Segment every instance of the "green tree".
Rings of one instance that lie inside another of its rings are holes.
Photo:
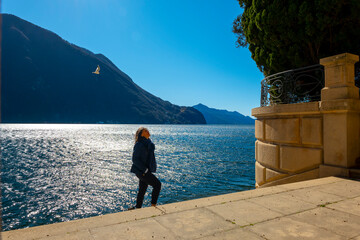
[[[244,47],[248,46],[254,60],[259,68],[265,76],[287,70],[311,65],[319,63],[320,58],[326,57],[346,52],[360,55],[360,0],[243,0],[238,0],[239,4],[245,10],[233,21],[233,32],[238,36],[237,45]]]

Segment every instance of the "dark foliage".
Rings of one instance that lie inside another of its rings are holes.
[[[244,8],[244,12],[235,19],[233,25],[233,31],[238,37],[237,44],[244,47],[248,46],[253,58],[257,64],[259,68],[266,76],[287,70],[311,65],[319,63],[319,59],[330,56],[346,52],[360,55],[360,32],[359,28],[360,22],[360,0],[294,0],[290,1],[284,0],[238,0],[240,6]]]

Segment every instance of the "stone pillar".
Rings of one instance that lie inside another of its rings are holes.
[[[321,92],[321,102],[332,100],[347,99],[354,99],[359,100],[359,89],[355,85],[355,68],[354,64],[359,61],[359,56],[347,53],[321,59],[320,64],[324,66],[325,70],[325,86]]]
[[[357,167],[357,160],[360,156],[360,110],[359,89],[355,85],[355,72],[354,65],[360,58],[356,55],[346,53],[326,58],[320,60],[320,64],[324,65],[325,71],[325,86],[322,90],[321,95],[320,110],[323,115],[323,140],[324,162],[320,167],[320,177],[333,175],[348,176],[349,168]]]

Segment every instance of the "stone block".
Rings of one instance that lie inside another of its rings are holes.
[[[339,113],[347,111],[356,112],[360,112],[360,100],[358,99],[337,99],[335,100],[325,100],[320,102],[320,108],[322,113]]]
[[[324,164],[338,166],[347,166],[346,159],[346,148],[347,138],[346,113],[341,114],[337,114],[333,113],[334,114],[324,114]]]
[[[265,181],[265,176],[266,178],[265,171],[265,167],[262,166],[262,165],[257,162],[255,164],[255,178],[256,182],[258,185],[262,185]]]
[[[344,177],[349,177],[350,172],[348,168],[340,167],[339,167],[324,165],[323,164],[319,166],[319,177],[327,177],[331,176]]]
[[[347,67],[343,65],[334,65],[325,68],[325,86],[328,87],[336,87],[345,86],[348,81],[349,81],[346,73]]]
[[[297,174],[291,175],[287,177],[272,181],[273,182],[266,183],[261,186],[262,187],[266,187],[275,186],[283,184],[294,183],[302,185],[304,183],[300,181],[303,181],[315,179],[319,177],[319,170],[318,168],[316,169],[305,172]],[[283,185],[284,188],[288,188],[288,186],[287,185]],[[305,181],[304,185],[308,184]],[[295,185],[298,186],[300,186],[299,185]]]
[[[315,169],[307,172],[290,176],[288,178],[306,175],[310,180],[299,179],[299,182],[294,182],[292,183],[288,182],[287,184],[280,186],[283,188],[290,190],[305,188],[310,188],[327,184],[331,184],[336,182],[343,181],[344,179],[336,177],[332,177],[318,178],[319,176],[319,169]],[[318,179],[313,179],[316,178]]]
[[[324,130],[324,164],[342,167],[352,167],[356,166],[356,160],[360,155],[360,147],[359,149],[360,141],[360,125],[359,127],[360,121],[359,113],[328,113],[324,114],[323,118]]]
[[[352,54],[346,53],[337,55],[321,59],[320,60],[320,64],[324,65],[325,69],[325,87],[333,87],[349,85],[349,86],[353,86],[355,77],[354,64],[359,60],[359,56]]]
[[[272,117],[273,118],[277,116],[291,115],[310,114],[318,114],[319,112],[319,102],[309,102],[305,103],[283,104],[261,107],[253,108],[252,111],[251,115],[257,118],[270,117]]]
[[[260,141],[257,141],[257,161],[262,165],[266,167],[267,166],[273,169],[278,169],[279,167],[279,146],[277,145],[270,144],[264,143]]]
[[[355,113],[355,112],[351,113],[348,113],[347,116],[347,163],[347,167],[357,167],[357,159],[359,159],[360,155],[360,117],[359,112]]]
[[[258,141],[256,141],[255,144],[255,160],[258,160],[258,154],[257,156],[258,148]]]
[[[264,129],[263,124],[264,126],[264,120],[255,120],[255,138],[259,139],[260,140],[264,140]]]
[[[303,118],[301,122],[301,136],[302,142],[303,144],[320,145],[322,144],[322,119],[320,118]]]
[[[270,182],[278,179],[283,178],[289,175],[279,172],[266,168],[265,173],[266,178],[266,182]]]
[[[321,90],[321,99],[322,101],[326,100],[345,99],[359,99],[359,88],[355,87],[355,84],[354,86],[350,86],[336,87],[330,88],[326,87]]]
[[[280,149],[280,169],[291,172],[297,172],[316,167],[322,163],[322,150],[320,149],[307,148],[295,147],[282,146]]]
[[[266,120],[265,125],[265,137],[267,141],[273,141],[281,143],[299,143],[300,138],[299,137],[299,119],[297,118],[284,119],[278,118],[280,119],[272,119]]]

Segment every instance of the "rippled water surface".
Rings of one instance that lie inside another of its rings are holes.
[[[122,211],[135,204],[138,185],[138,179],[129,172],[134,141],[133,136],[139,125],[112,125],[26,124],[0,124],[1,165],[3,230],[9,230],[77,219]],[[163,184],[158,203],[163,204],[251,189],[254,188],[254,126],[202,125],[148,125],[152,140],[156,146],[155,153],[158,164],[157,176]],[[151,186],[149,187],[143,206],[150,206]]]

